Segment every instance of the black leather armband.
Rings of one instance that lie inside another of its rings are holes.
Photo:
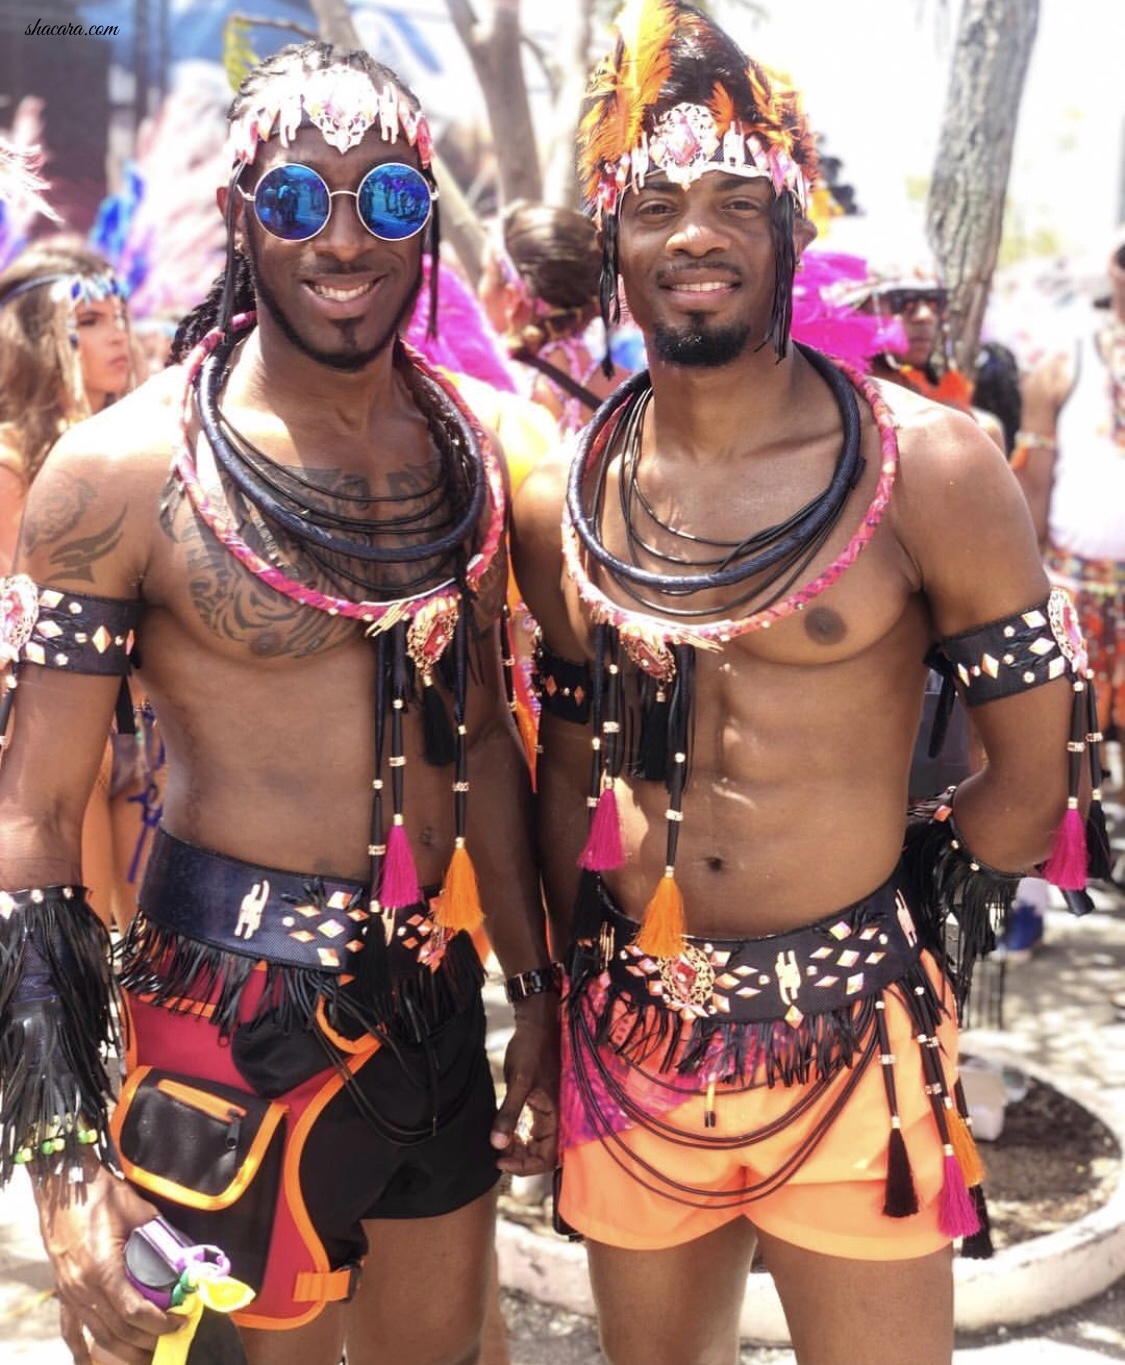
[[[28,575],[18,574],[0,580],[0,655],[6,663],[28,663],[78,673],[123,676],[129,672],[135,629],[142,608],[139,600],[116,599],[39,587]]]
[[[106,1068],[107,1049],[117,1044],[108,933],[86,903],[84,887],[51,886],[0,894],[0,1151],[0,1181],[6,1181],[16,1166],[28,1165],[37,1173],[52,1171],[62,1162],[73,1161],[84,1147],[102,1148],[107,1130],[107,1108],[111,1087]]]
[[[974,706],[1035,688],[1061,677],[1085,676],[1087,669],[1086,650],[1072,604],[1064,590],[1054,588],[1047,599],[1019,613],[938,641],[927,661],[960,684],[966,705]]]

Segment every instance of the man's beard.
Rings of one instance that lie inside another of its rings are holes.
[[[738,358],[750,341],[751,329],[748,323],[734,323],[722,327],[708,328],[700,315],[698,320],[685,326],[657,325],[653,337],[653,349],[656,356],[665,363],[691,368],[709,368],[725,366]]]
[[[423,282],[421,267],[414,284],[396,315],[374,345],[361,350],[356,348],[355,331],[359,320],[347,320],[337,324],[341,339],[346,349],[342,351],[327,351],[316,347],[301,335],[261,277],[252,235],[247,233],[246,245],[248,261],[255,294],[259,307],[264,307],[271,319],[290,343],[303,354],[315,362],[340,372],[352,373],[360,371],[382,354],[411,316]]]

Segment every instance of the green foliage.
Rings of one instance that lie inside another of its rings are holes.
[[[248,71],[260,62],[249,41],[250,21],[240,16],[231,15],[225,22],[223,29],[223,66],[232,91],[237,91]]]

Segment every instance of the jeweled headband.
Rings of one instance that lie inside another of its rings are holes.
[[[370,127],[377,126],[384,141],[391,142],[400,136],[417,149],[422,168],[428,168],[432,158],[432,136],[425,116],[413,107],[389,81],[378,91],[367,74],[353,67],[337,65],[310,72],[296,71],[272,77],[241,116],[232,124],[227,145],[232,167],[248,166],[254,159],[258,146],[276,133],[283,148],[289,146],[305,119],[320,131],[326,143],[343,154],[359,143]]]
[[[0,307],[34,289],[50,286],[50,299],[55,304],[69,303],[71,310],[110,299],[123,299],[123,292],[117,277],[110,271],[89,275],[69,272],[51,273],[23,281],[11,287],[0,296]]]
[[[677,64],[674,43],[688,31],[701,48],[724,35],[700,13],[670,0],[631,0],[618,22],[619,40],[615,51],[597,66],[586,89],[586,111],[579,130],[578,166],[587,201],[598,221],[615,212],[624,190],[641,188],[647,175],[660,170],[675,184],[687,186],[709,170],[770,180],[777,194],[790,191],[800,214],[806,213],[816,165],[815,144],[795,92],[774,74],[746,58],[745,75],[751,99],[738,103],[726,87],[716,80],[707,103],[680,102],[656,112],[667,100],[662,93]]]

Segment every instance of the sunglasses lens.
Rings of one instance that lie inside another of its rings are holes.
[[[358,190],[358,208],[361,219],[371,233],[384,240],[396,241],[412,237],[424,228],[429,219],[432,206],[431,190],[424,176],[412,166],[400,163],[386,163],[372,169],[365,177]]]
[[[912,290],[898,289],[889,291],[884,295],[887,309],[891,314],[898,315],[912,314],[925,304],[932,312],[941,313],[945,310],[948,292],[941,288]]]
[[[263,176],[256,189],[254,197],[255,213],[262,226],[274,236],[290,241],[308,240],[324,227],[330,212],[331,200],[325,183],[315,171],[298,164],[287,164],[276,167]]]

